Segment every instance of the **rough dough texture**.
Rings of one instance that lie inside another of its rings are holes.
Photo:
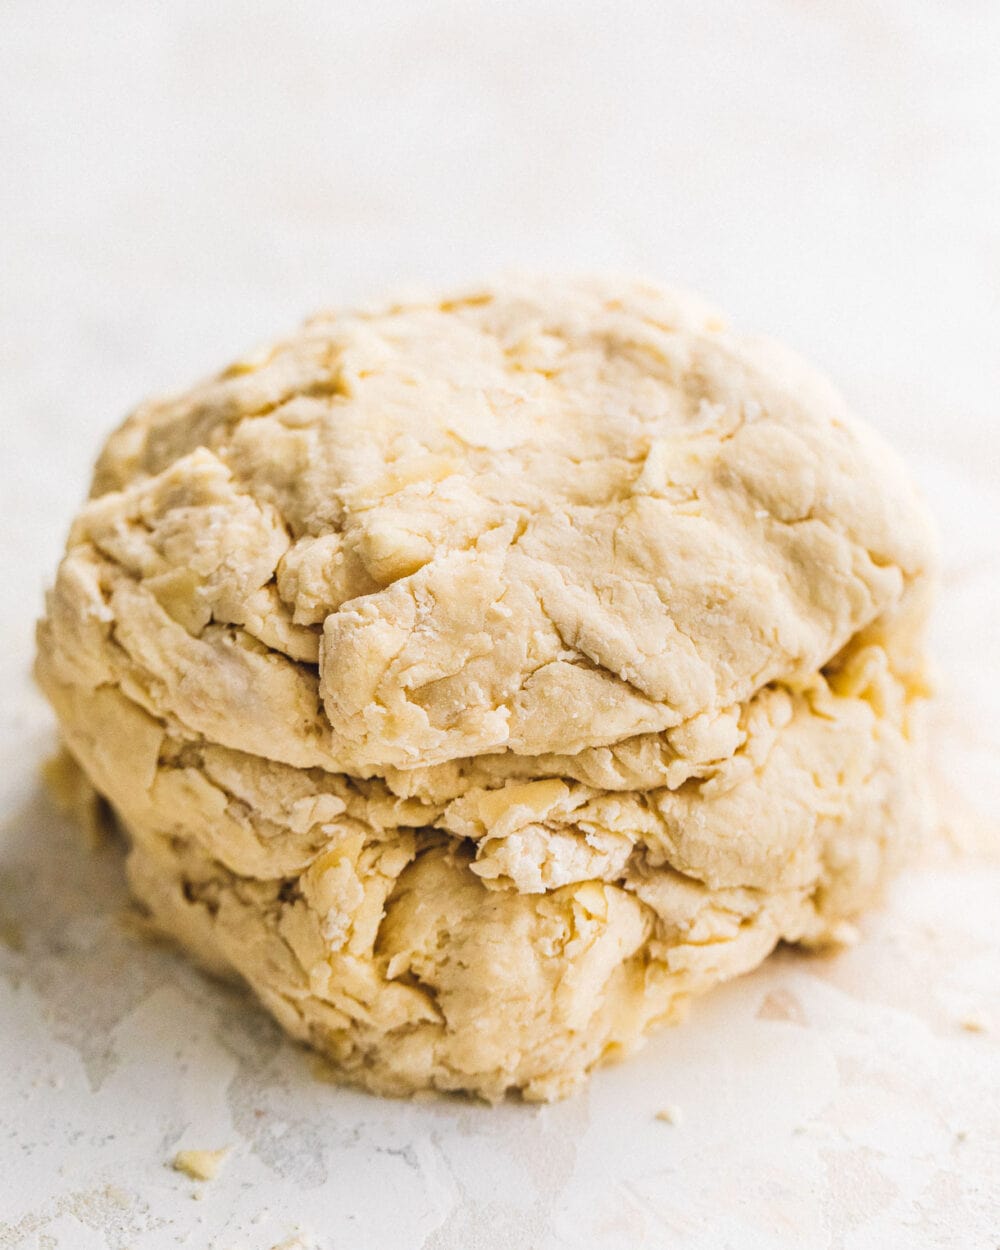
[[[183,395],[142,405],[106,443],[39,627],[38,672],[71,751],[128,831],[131,886],[157,922],[214,969],[239,972],[289,1031],[324,1051],[344,1078],[395,1095],[426,1087],[543,1099],[567,1094],[596,1062],[628,1052],[653,1024],[677,1018],[690,997],[759,963],[778,941],[829,942],[872,897],[925,821],[918,715],[925,691],[922,643],[934,562],[928,518],[892,452],[799,360],[771,343],[734,335],[700,302],[635,281],[518,282],[458,297],[327,316]]]

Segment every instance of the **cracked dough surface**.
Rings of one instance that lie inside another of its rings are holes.
[[[179,396],[143,404],[106,443],[89,500],[75,521],[39,631],[38,673],[71,752],[128,831],[130,884],[157,922],[211,967],[240,974],[289,1031],[322,1050],[345,1078],[393,1095],[428,1087],[545,1099],[569,1093],[596,1062],[628,1052],[654,1023],[678,1018],[691,997],[759,963],[778,941],[830,942],[872,898],[926,821],[920,754],[923,636],[935,555],[928,519],[896,458],[821,378],[776,344],[735,335],[701,302],[638,281],[521,281],[452,298],[317,316],[299,332]]]

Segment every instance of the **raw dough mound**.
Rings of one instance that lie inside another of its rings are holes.
[[[316,317],[300,332],[178,397],[142,405],[110,439],[97,465],[92,497],[75,522],[39,634],[38,672],[71,750],[128,832],[131,886],[157,922],[211,966],[240,973],[290,1032],[324,1051],[345,1078],[393,1095],[425,1087],[545,1099],[568,1093],[595,1063],[633,1048],[652,1024],[676,1018],[689,997],[760,962],[778,941],[828,942],[869,902],[925,818],[918,735],[933,544],[926,515],[891,450],[852,418],[830,386],[776,345],[734,335],[700,302],[641,283],[575,281],[511,284],[454,298]]]

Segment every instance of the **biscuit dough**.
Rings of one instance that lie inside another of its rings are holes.
[[[75,521],[40,630],[37,670],[73,754],[127,831],[131,887],[158,924],[213,969],[239,973],[291,1033],[324,1051],[344,1078],[392,1095],[427,1087],[548,1100],[571,1091],[594,1064],[633,1049],[652,1025],[677,1018],[691,997],[759,963],[778,942],[830,942],[869,901],[926,821],[920,754],[924,630],[935,557],[929,522],[895,455],[799,360],[771,343],[735,335],[701,302],[635,281],[517,282],[456,297],[329,315],[178,397],[143,404],[106,443],[89,500]]]

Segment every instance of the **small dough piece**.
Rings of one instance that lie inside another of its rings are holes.
[[[391,1095],[431,1088],[545,1100],[571,1092],[595,1064],[633,1049],[652,1025],[680,1017],[689,998],[759,963],[778,942],[831,943],[872,900],[928,820],[921,761],[925,631],[936,553],[930,521],[896,457],[823,380],[778,345],[734,334],[699,300],[634,280],[515,281],[457,296],[330,314],[181,395],[143,404],[106,443],[39,625],[37,674],[57,713],[67,747],[128,834],[131,887],[159,925],[214,971],[239,973],[291,1033],[322,1050],[343,1078]]]
[[[215,1178],[226,1156],[229,1152],[229,1147],[214,1150],[202,1149],[185,1149],[178,1151],[171,1164],[175,1170],[182,1172],[194,1180],[209,1181]]]

